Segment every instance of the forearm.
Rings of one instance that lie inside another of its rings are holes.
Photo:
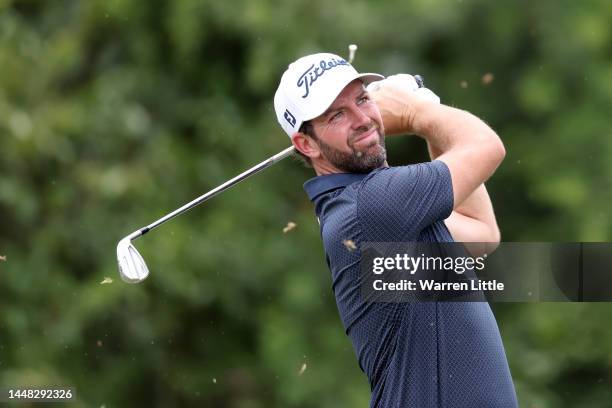
[[[483,121],[469,112],[448,106],[420,101],[407,108],[404,114],[407,118],[404,123],[407,131],[421,137],[427,141],[430,154],[433,159],[455,149],[460,149],[472,147],[478,148],[492,143],[501,145],[501,141],[495,132]]]
[[[389,79],[378,82],[370,93],[376,103],[382,116],[385,135],[414,134],[423,138],[442,155],[449,152],[454,151],[454,156],[467,158],[476,156],[482,153],[490,153],[481,160],[483,169],[492,172],[502,159],[505,153],[502,142],[494,131],[485,123],[474,115],[466,111],[441,104],[423,95],[418,94],[419,91],[430,91],[424,88],[414,91]],[[475,174],[482,176],[481,172],[476,170]]]

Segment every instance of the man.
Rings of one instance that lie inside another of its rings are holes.
[[[277,119],[297,150],[313,167],[317,176],[306,183],[305,188],[318,216],[328,264],[332,273],[332,287],[346,332],[351,340],[361,368],[367,374],[372,390],[371,407],[517,407],[516,397],[498,328],[487,302],[438,302],[402,303],[364,302],[360,289],[360,244],[364,242],[453,242],[499,242],[500,238],[491,203],[483,183],[491,176],[505,155],[503,144],[493,130],[472,114],[431,101],[431,91],[416,91],[406,84],[411,81],[395,77],[386,79],[376,74],[360,74],[342,58],[332,54],[321,53],[303,57],[291,64],[283,75],[274,100]],[[385,134],[415,134],[427,140],[432,162],[390,168],[386,161]],[[472,248],[473,253],[491,248]]]

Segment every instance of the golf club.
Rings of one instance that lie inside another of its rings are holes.
[[[161,218],[145,227],[139,229],[120,240],[117,246],[117,259],[121,278],[128,283],[137,283],[142,281],[148,277],[149,270],[143,258],[133,244],[132,241],[142,236],[162,224],[180,215],[255,174],[273,165],[292,154],[295,148],[291,146],[213,189]]]
[[[144,260],[132,242],[160,225],[182,214],[255,174],[277,163],[290,155],[294,152],[295,148],[291,146],[213,189],[161,218],[145,227],[139,229],[120,240],[117,246],[117,259],[120,276],[125,282],[132,283],[138,283],[146,279],[149,274],[149,270]],[[350,60],[353,60],[357,49],[356,45],[352,44],[349,46]],[[419,87],[424,87],[424,82],[421,76],[415,75],[415,79]]]
[[[292,154],[295,149],[291,146],[230,180],[179,208],[147,226],[137,230],[120,240],[117,246],[117,259],[120,275],[123,280],[129,283],[137,283],[146,279],[149,274],[149,270],[144,260],[138,251],[132,243],[132,241],[142,236],[148,232],[169,220],[185,212],[209,199],[262,170],[269,167]],[[354,59],[357,48],[356,44],[349,44],[349,63],[352,63]]]

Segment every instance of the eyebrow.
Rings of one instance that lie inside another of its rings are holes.
[[[322,115],[322,116],[327,118],[332,112],[339,110],[343,108],[343,106],[338,106],[340,107],[331,108],[327,109]],[[356,99],[360,99],[361,98],[366,94],[367,94],[367,88],[366,90],[365,88],[365,86],[357,96]]]

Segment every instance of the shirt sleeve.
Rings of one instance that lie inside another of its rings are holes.
[[[360,220],[368,232],[368,240],[375,241],[415,240],[423,229],[438,221],[448,218],[453,209],[453,192],[450,171],[445,163],[438,160],[430,162],[406,166],[384,168],[376,171],[363,181],[359,189],[358,208],[358,213]]]

